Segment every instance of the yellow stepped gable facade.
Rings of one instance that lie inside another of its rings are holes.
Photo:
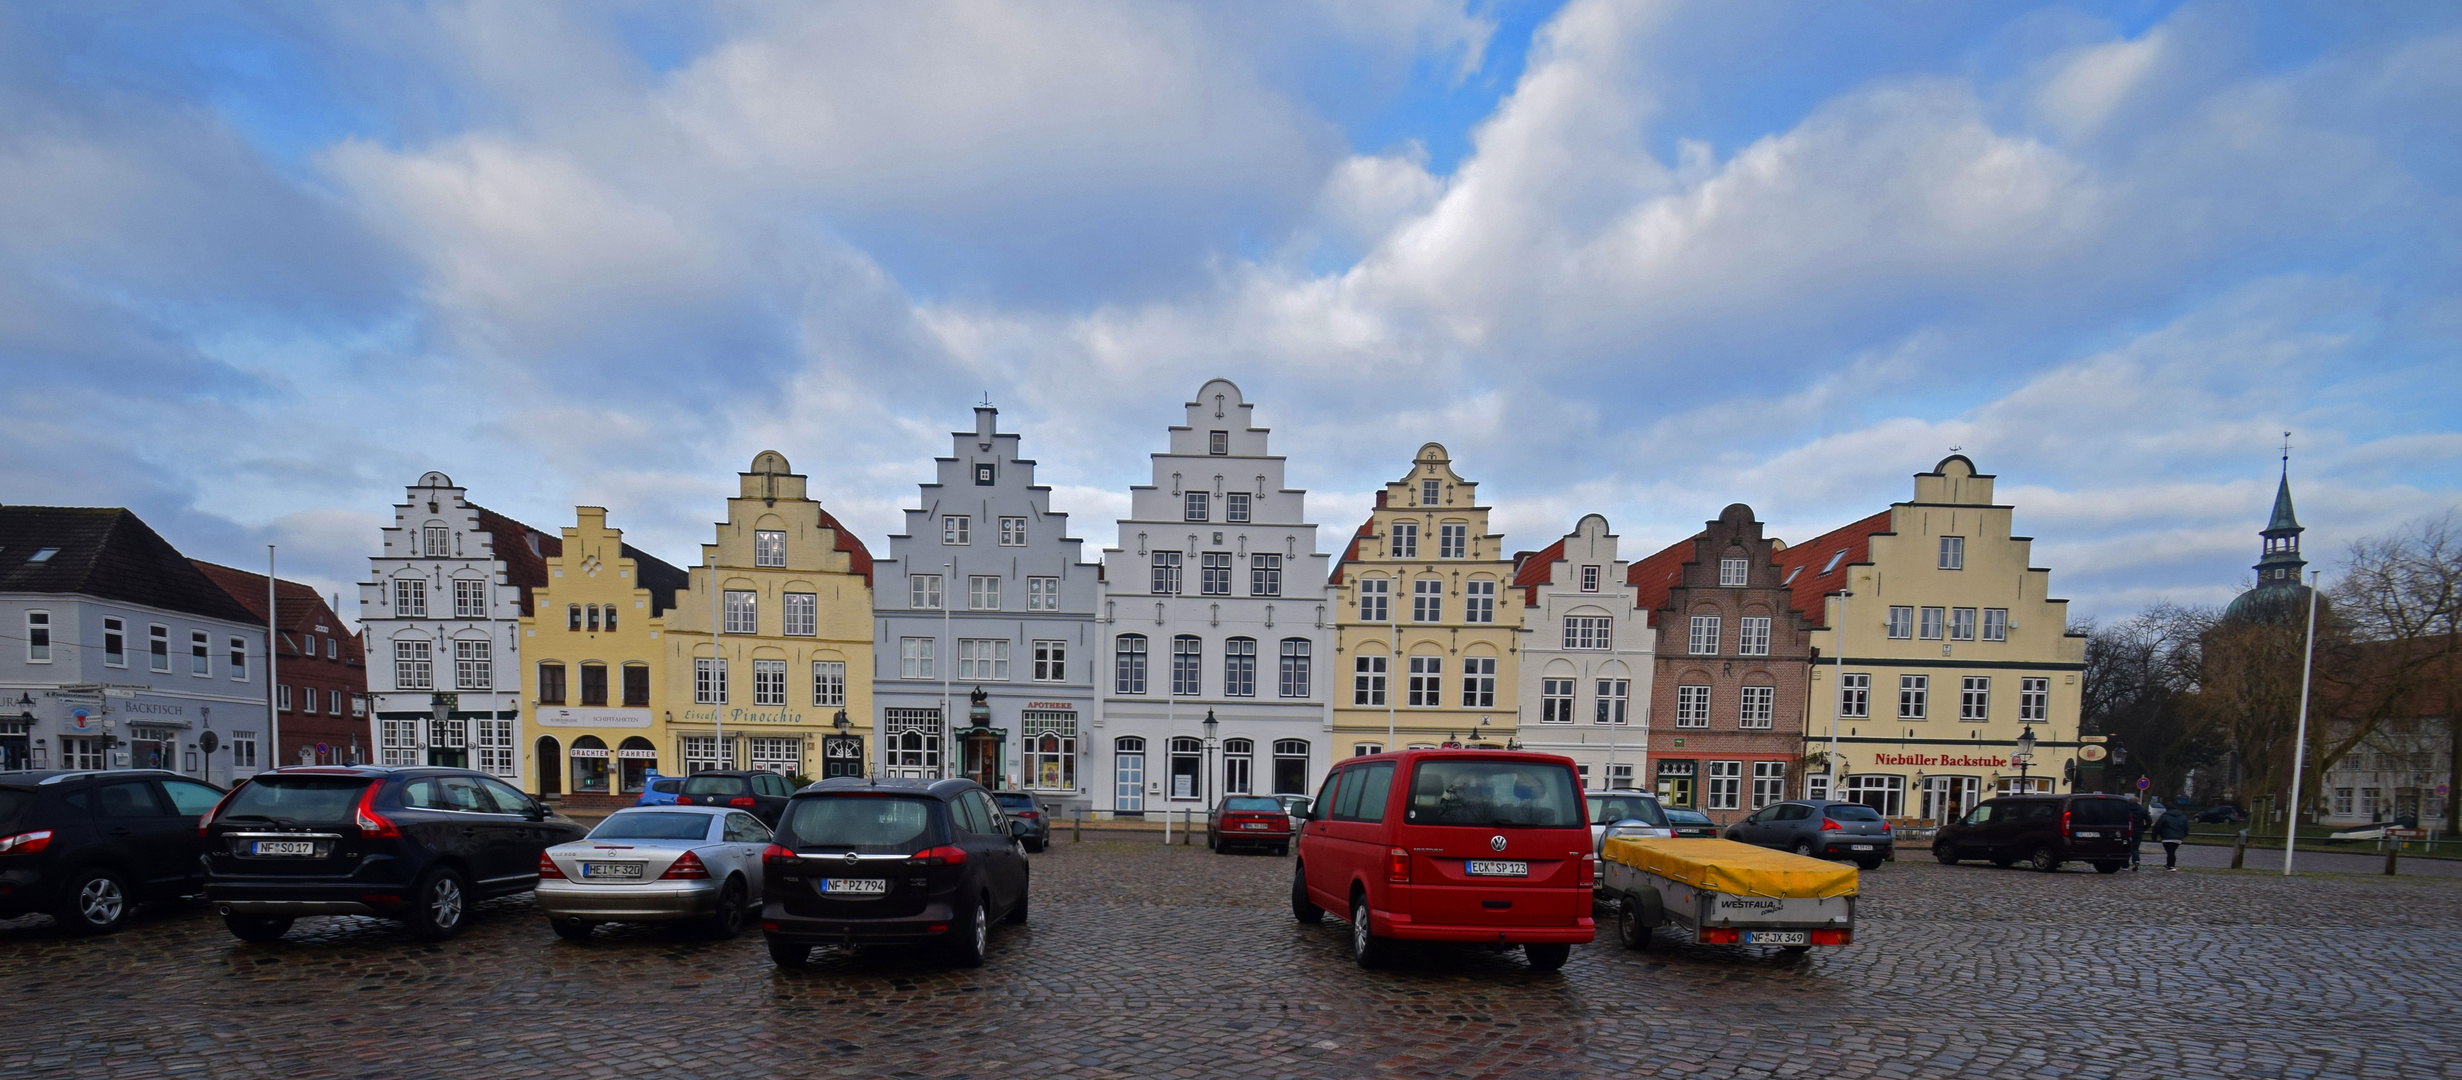
[[[688,569],[689,585],[665,621],[666,695],[661,711],[684,769],[755,768],[811,777],[862,775],[872,732],[872,561],[868,549],[807,494],[807,477],[792,472],[785,456],[766,450],[754,458],[699,564]]]
[[[1874,517],[1797,546],[1780,557],[1808,578],[1791,582],[1800,610],[1823,626],[1810,635],[1821,651],[1813,667],[1806,744],[1812,754],[1826,752],[1832,711],[1838,712],[1840,797],[1872,804],[1886,815],[1941,820],[1961,815],[1995,793],[2065,790],[2064,771],[2077,755],[2085,638],[2068,632],[2066,601],[2048,596],[2050,570],[2031,566],[2031,539],[2011,535],[2013,507],[1994,504],[1994,479],[1960,454],[1915,477],[1914,497]],[[2036,742],[2031,762],[2016,760],[2020,736],[2030,730]],[[1829,770],[1816,768],[1808,778],[1817,794]]]
[[[524,749],[524,775],[532,777],[539,795],[638,795],[651,771],[681,771],[658,704],[667,678],[662,625],[686,579],[682,570],[623,544],[621,531],[608,526],[604,507],[576,507],[576,526],[562,530],[562,554],[545,558],[546,583],[534,590],[534,615],[521,617],[522,707],[532,744]]]
[[[1452,741],[1504,745],[1514,734],[1523,594],[1509,586],[1514,567],[1500,535],[1489,531],[1489,508],[1478,504],[1474,485],[1454,472],[1445,447],[1432,442],[1419,449],[1407,476],[1386,485],[1369,520],[1360,527],[1331,574],[1336,607],[1333,727],[1336,757]]]

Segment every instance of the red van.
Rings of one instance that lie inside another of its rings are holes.
[[[1348,759],[1331,771],[1302,825],[1292,889],[1292,912],[1301,923],[1317,923],[1326,910],[1349,914],[1354,957],[1362,967],[1378,967],[1391,957],[1396,939],[1522,946],[1532,969],[1551,972],[1566,963],[1571,945],[1593,941],[1592,894],[1597,868],[1575,764],[1563,756],[1512,751],[1410,750]]]

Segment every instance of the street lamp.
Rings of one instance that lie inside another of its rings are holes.
[[[2012,757],[2020,767],[2021,775],[2021,788],[2031,792],[2031,785],[2028,779],[2028,771],[2037,740],[2030,724],[2025,727],[2016,741],[2016,749]]]
[[[1219,721],[1210,707],[1202,724],[1204,735],[1204,749],[1206,757],[1206,775],[1211,779],[1214,775],[1213,755],[1216,747]]]

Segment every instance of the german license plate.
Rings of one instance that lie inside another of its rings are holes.
[[[263,856],[311,856],[315,854],[315,844],[311,841],[256,841],[252,843],[251,854]]]
[[[643,864],[635,862],[601,863],[580,862],[581,876],[586,879],[640,879],[643,875]]]
[[[1528,863],[1524,861],[1486,860],[1471,860],[1466,862],[1466,874],[1473,876],[1494,876],[1527,877],[1529,873]]]
[[[1250,829],[1261,830],[1269,828],[1269,824],[1261,822],[1247,822],[1242,824],[1242,829]]]
[[[884,895],[888,884],[885,879],[821,879],[819,883],[821,892],[832,895]]]
[[[1874,845],[1863,844],[1861,845],[1851,845],[1849,850],[1856,851],[1870,851],[1874,850]]]
[[[2100,838],[2103,834],[2098,831],[2080,831],[2075,835],[2082,839]]]
[[[1744,935],[1746,944],[1787,945],[1805,945],[1809,943],[1808,933],[1804,931],[1749,931]]]

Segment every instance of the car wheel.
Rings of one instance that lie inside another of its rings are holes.
[[[730,940],[740,935],[745,926],[747,905],[747,888],[741,878],[730,878],[721,891],[716,910],[703,924],[705,935],[716,940]]]
[[[236,937],[247,942],[261,944],[272,943],[282,938],[293,925],[293,919],[284,917],[243,915],[224,915],[227,929]]]
[[[1003,921],[1008,924],[1015,925],[1024,925],[1029,919],[1029,900],[1027,895],[1022,892],[1014,905],[1005,915]]]
[[[1955,865],[1959,860],[1955,848],[1945,843],[1936,843],[1933,848],[1933,853],[1936,859],[1943,865]]]
[[[111,933],[121,928],[133,913],[135,905],[126,883],[116,872],[101,867],[91,867],[76,872],[67,879],[54,915],[64,931],[82,935]]]
[[[1616,923],[1617,933],[1620,942],[1625,948],[1633,950],[1645,950],[1651,945],[1652,929],[1643,922],[1639,904],[1633,898],[1628,897],[1619,900]]]
[[[1794,854],[1807,857],[1818,857],[1815,853],[1814,845],[1808,840],[1798,840],[1791,850]]]
[[[950,936],[946,945],[948,959],[957,966],[970,968],[982,966],[987,949],[989,919],[983,898],[976,897],[969,900],[963,909],[957,912],[950,929]]]
[[[1381,967],[1390,962],[1394,949],[1390,940],[1373,935],[1369,906],[1364,895],[1354,898],[1352,906],[1352,949],[1356,963],[1363,968],[1371,969]]]
[[[1024,842],[1025,850],[1030,853],[1043,853],[1046,849],[1047,841],[1040,839],[1029,839]]]
[[[1855,860],[1860,869],[1868,871],[1877,870],[1884,860],[1880,857],[1873,856],[1859,858]]]
[[[2095,863],[2094,867],[2099,874],[2115,874],[2126,867],[2125,862],[2107,861]]]
[[[1530,943],[1523,946],[1527,965],[1535,972],[1545,973],[1554,972],[1562,968],[1569,958],[1571,945],[1563,943]]]
[[[2052,847],[2046,845],[2037,847],[2029,861],[2030,867],[2036,871],[2048,873],[2058,871],[2062,861]]]
[[[1296,920],[1303,925],[1313,925],[1321,922],[1324,912],[1311,899],[1307,891],[1303,864],[1295,864],[1291,892],[1291,910]]]
[[[551,929],[561,938],[570,941],[586,941],[590,939],[595,927],[595,923],[574,919],[550,919]]]
[[[1206,839],[1206,845],[1209,851],[1218,854],[1222,854],[1223,850],[1219,845],[1215,837],[1209,832]]]
[[[771,941],[768,945],[769,954],[775,965],[785,968],[801,968],[809,965],[811,946]]]
[[[462,874],[447,866],[434,866],[419,878],[411,893],[411,909],[406,920],[411,936],[426,941],[439,941],[455,936],[466,923],[469,896]]]

